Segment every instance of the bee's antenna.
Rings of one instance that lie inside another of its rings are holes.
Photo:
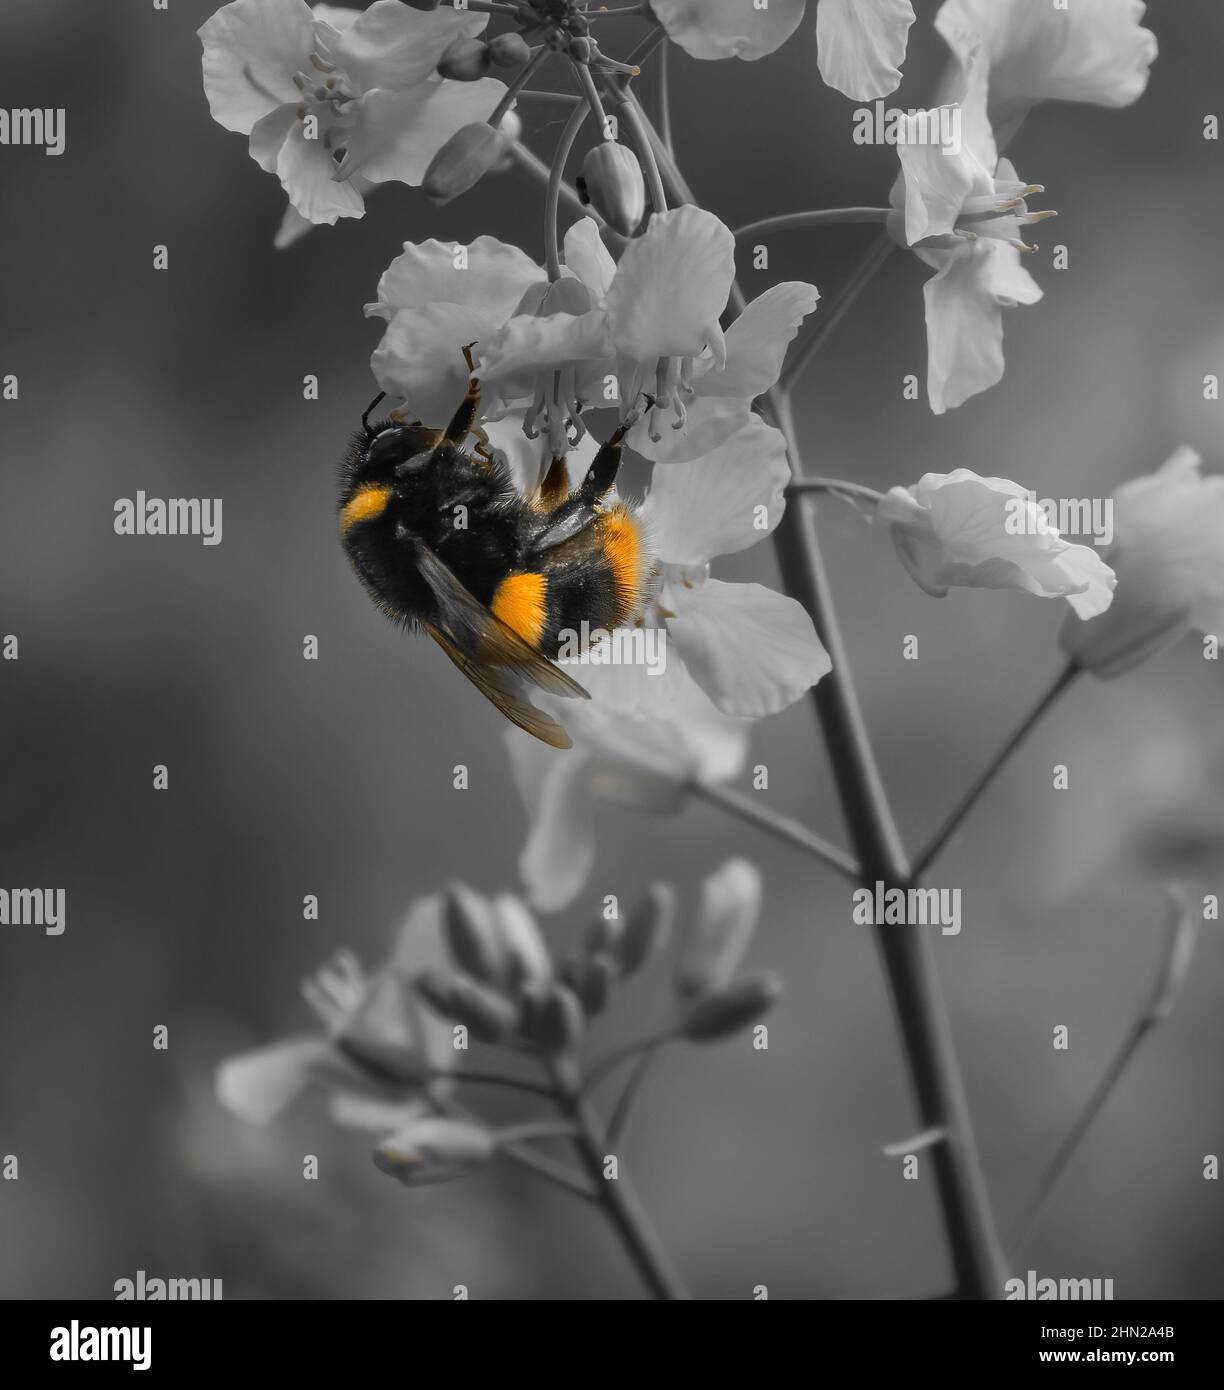
[[[361,418],[362,426],[364,431],[369,435],[370,429],[368,420],[371,413],[386,396],[385,392],[380,391],[367,407]]]

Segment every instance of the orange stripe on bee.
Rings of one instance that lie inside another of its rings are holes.
[[[641,602],[644,579],[644,555],[641,533],[637,523],[624,507],[617,505],[600,519],[604,554],[611,569],[616,593],[619,622],[625,622],[636,615]]]
[[[538,648],[546,620],[547,577],[542,574],[529,572],[520,572],[507,575],[501,582],[493,596],[490,609],[494,616],[520,636],[533,648]]]
[[[342,536],[357,522],[377,517],[384,511],[392,491],[388,486],[371,486],[361,487],[341,510],[339,521]]]

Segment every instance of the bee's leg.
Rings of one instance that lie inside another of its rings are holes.
[[[642,412],[635,409],[628,413],[598,451],[576,494],[587,506],[593,506],[614,485],[620,466],[623,440],[641,417]],[[647,409],[653,408],[654,399],[646,395]]]
[[[468,435],[474,432],[487,445],[487,438],[477,422],[481,399],[480,382],[475,376],[471,376],[465,397],[443,434],[441,443],[461,446]],[[474,370],[471,348],[475,343],[463,347],[464,358],[470,372]]]
[[[557,456],[552,459],[548,470],[538,486],[538,497],[541,504],[548,508],[555,508],[565,501],[569,493],[568,471],[565,456]]]
[[[386,393],[380,391],[370,403],[367,407],[361,418],[362,427],[367,436],[370,432],[369,417],[373,411],[385,397]]]

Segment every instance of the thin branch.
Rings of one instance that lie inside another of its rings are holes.
[[[634,1058],[639,1054],[672,1039],[675,1035],[674,1028],[666,1028],[648,1036],[634,1040],[615,1048],[596,1061],[587,1069],[582,1086],[582,1092],[587,1092],[601,1080],[625,1062]]]
[[[987,766],[918,856],[914,868],[915,877],[921,875],[944,848],[1010,757],[1078,675],[1081,669],[1072,662],[1064,668],[1046,692]]]
[[[1180,885],[1170,884],[1166,890],[1169,904],[1169,927],[1155,987],[1147,1005],[1133,1024],[1086,1105],[1050,1161],[1027,1208],[1017,1223],[1009,1248],[1017,1254],[1033,1233],[1049,1199],[1088,1131],[1125,1073],[1145,1038],[1169,1016],[1186,978],[1197,942],[1200,919],[1191,910]]]
[[[631,1259],[656,1298],[672,1301],[687,1301],[692,1297],[669,1257],[619,1162],[617,1177],[605,1177],[605,1163],[610,1154],[610,1140],[590,1101],[572,1090],[560,1103],[577,1127],[576,1146],[609,1219],[618,1232]]]
[[[502,1145],[498,1152],[504,1157],[574,1195],[592,1201],[597,1199],[596,1190],[566,1165],[537,1150],[528,1143],[511,1141]],[[434,1103],[447,1114],[479,1121],[477,1113],[449,1097],[435,1098]]]
[[[567,121],[557,145],[549,173],[545,212],[544,239],[546,263],[549,280],[555,282],[561,277],[558,224],[559,199],[564,179],[564,168],[579,131],[590,112],[588,106],[584,103],[576,106]]]
[[[882,493],[866,486],[841,480],[821,477],[803,477],[792,479],[785,489],[788,494],[798,495],[804,493],[826,493],[837,496],[842,496],[848,500],[861,499],[875,506],[882,500]]]
[[[670,61],[671,43],[665,43],[659,51],[657,63],[658,77],[658,96],[659,114],[658,127],[661,140],[669,155],[674,159],[674,142],[671,116],[670,93]]]
[[[890,208],[856,206],[830,209],[814,209],[761,219],[735,229],[733,233],[737,240],[755,236],[764,236],[797,230],[843,224],[885,223],[890,214]]]
[[[655,1040],[640,1054],[618,1099],[608,1124],[608,1139],[613,1145],[620,1140],[626,1128],[632,1107],[663,1045],[662,1040]]]
[[[857,879],[859,866],[852,856],[795,820],[742,794],[727,788],[694,782],[689,785],[692,793],[745,822],[807,852],[851,879]]]
[[[787,393],[800,378],[810,362],[829,340],[844,317],[879,269],[895,248],[895,243],[885,231],[872,244],[856,268],[849,281],[827,311],[818,316],[817,326],[807,341],[803,343],[782,374],[779,385],[779,392]]]

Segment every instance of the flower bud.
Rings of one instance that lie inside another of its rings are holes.
[[[603,141],[588,152],[582,168],[583,184],[591,204],[609,226],[624,236],[633,236],[645,216],[646,200],[645,184],[639,163],[632,151],[615,141]]]
[[[443,977],[433,972],[426,972],[417,980],[417,989],[424,1002],[438,1014],[465,1025],[477,1039],[495,1043],[514,1030],[518,1021],[518,1010],[508,999],[476,981],[464,976]]]
[[[782,992],[781,980],[769,971],[755,975],[744,977],[723,989],[700,998],[683,1016],[678,1031],[679,1035],[692,1041],[712,1041],[731,1035],[757,1020],[776,1003]]]
[[[464,126],[452,136],[434,157],[426,173],[422,187],[427,196],[439,203],[447,202],[472,188],[484,174],[496,165],[506,151],[508,138],[503,132],[484,123]]]
[[[545,993],[538,996],[531,1011],[529,1021],[530,1033],[529,1040],[544,1052],[559,1053],[575,1050],[583,1035],[583,1012],[578,999],[573,991],[563,985],[555,984]]]
[[[504,956],[492,908],[482,897],[463,883],[449,885],[443,899],[443,926],[450,953],[457,965],[475,979],[489,983],[501,984]]]
[[[437,73],[444,78],[459,81],[475,81],[486,75],[490,66],[490,48],[484,41],[474,38],[462,37],[453,41],[443,53],[437,65]]]
[[[618,947],[617,954],[622,973],[627,976],[641,968],[649,958],[664,949],[670,936],[676,912],[675,891],[668,884],[656,884],[651,886],[644,901],[631,913]]]
[[[495,1136],[484,1126],[473,1121],[432,1116],[420,1116],[412,1119],[378,1145],[373,1156],[377,1167],[407,1185],[449,1180],[463,1175],[492,1158],[497,1148]]]
[[[376,1082],[393,1087],[418,1087],[429,1079],[429,1066],[420,1054],[411,1048],[373,1037],[354,1034],[336,1040],[338,1049],[346,1058]]]
[[[695,927],[689,935],[678,969],[677,989],[682,996],[692,998],[719,991],[729,984],[744,958],[758,923],[761,893],[760,872],[747,860],[732,858],[703,881],[701,907]]]
[[[530,982],[549,982],[553,974],[552,961],[542,935],[534,917],[520,899],[509,894],[501,894],[494,901],[493,906],[502,949],[506,964],[506,983],[508,988],[517,991]]]
[[[610,954],[599,952],[580,964],[577,971],[576,992],[588,1017],[601,1012],[607,1005],[614,984],[619,974],[617,962]]]
[[[528,61],[531,55],[529,46],[520,33],[509,32],[498,35],[487,43],[488,54],[491,62],[495,65],[506,68],[519,67]]]

